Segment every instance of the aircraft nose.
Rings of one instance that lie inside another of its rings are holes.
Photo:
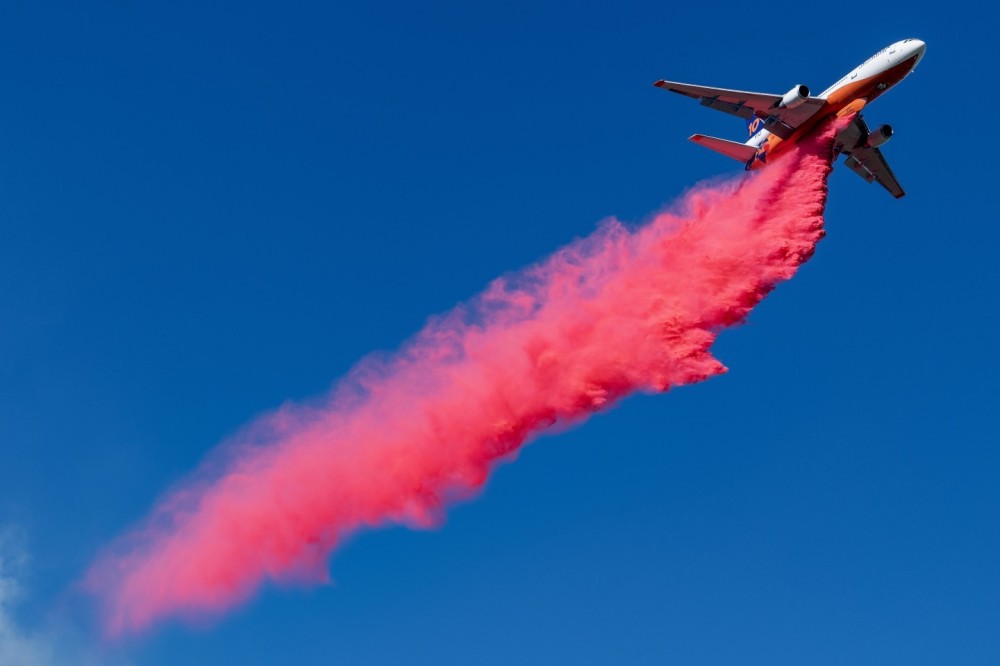
[[[911,39],[907,45],[910,49],[911,55],[915,55],[917,59],[914,66],[920,62],[926,50],[926,44],[922,40],[916,39]]]

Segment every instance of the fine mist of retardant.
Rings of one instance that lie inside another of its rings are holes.
[[[832,123],[765,170],[722,184],[698,185],[668,211],[632,231],[613,221],[533,267],[497,281],[471,303],[433,321],[393,356],[363,362],[328,397],[309,405],[284,407],[253,422],[193,477],[162,498],[146,522],[103,552],[86,576],[83,586],[100,600],[104,631],[112,637],[139,632],[166,618],[194,619],[214,616],[248,599],[265,581],[306,584],[327,581],[329,555],[346,536],[360,529],[399,524],[420,528],[439,524],[449,503],[474,496],[499,461],[510,460],[528,439],[556,425],[575,424],[636,391],[661,391],[702,380],[727,371],[708,351],[720,330],[742,321],[757,303],[812,255],[821,236],[834,129]]]

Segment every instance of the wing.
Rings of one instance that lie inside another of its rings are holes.
[[[784,95],[778,95],[700,86],[660,80],[653,86],[700,100],[702,105],[747,119],[756,116],[765,121],[762,128],[782,138],[786,139],[803,123],[814,115],[826,104],[825,100],[814,97],[807,97],[802,104],[793,108],[778,108]]]
[[[845,161],[846,165],[869,182],[876,181],[892,194],[897,199],[903,197],[905,193],[881,152],[878,148],[865,148],[854,152]]]
[[[867,146],[867,140],[870,132],[861,114],[857,114],[851,124],[840,133],[837,138],[837,149],[848,155],[845,164],[856,173],[869,182],[878,182],[897,199],[904,196],[905,192],[899,183],[879,148]]]

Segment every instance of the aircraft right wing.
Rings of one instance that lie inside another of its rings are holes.
[[[869,182],[878,182],[897,199],[903,197],[905,193],[888,164],[880,149],[868,145],[868,138],[871,133],[859,112],[850,124],[837,135],[837,149],[848,155],[845,164],[857,174]]]
[[[824,99],[808,96],[808,90],[803,86],[798,86],[792,90],[804,89],[806,96],[799,103],[791,107],[779,106],[786,95],[778,95],[700,86],[661,80],[654,83],[656,87],[700,100],[702,105],[741,117],[748,120],[755,116],[764,120],[763,128],[784,139],[788,138],[799,126],[818,112],[827,103]]]

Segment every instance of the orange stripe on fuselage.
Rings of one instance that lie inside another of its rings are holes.
[[[830,93],[823,108],[801,126],[786,140],[772,134],[758,147],[758,156],[763,150],[768,160],[755,159],[751,161],[749,168],[754,169],[760,168],[795,144],[814,129],[824,120],[833,116],[840,117],[859,112],[862,108],[901,80],[914,68],[916,56],[875,75],[861,80],[850,82]],[[878,88],[878,84],[886,84],[882,90]]]

